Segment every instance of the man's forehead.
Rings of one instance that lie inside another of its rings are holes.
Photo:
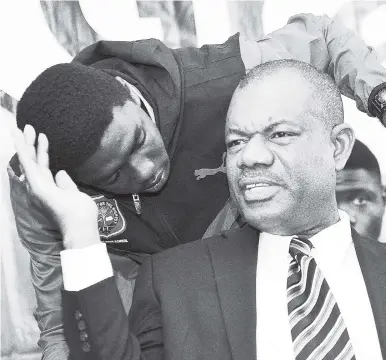
[[[248,107],[238,107],[234,108],[229,112],[226,124],[227,133],[232,129],[249,129],[257,131],[262,131],[268,128],[273,128],[274,126],[285,125],[296,126],[304,128],[311,126],[310,119],[314,116],[306,110],[304,106],[296,106],[290,103],[278,105],[273,103],[263,103],[259,106],[258,102],[256,102]]]
[[[336,178],[337,186],[352,186],[360,184],[363,184],[365,187],[370,185],[379,183],[379,178],[374,171],[368,169],[362,168],[355,168],[357,169],[347,168],[349,169],[344,169],[338,172]]]
[[[228,116],[228,123],[235,123],[235,124],[252,121],[252,122],[264,124],[271,119],[286,118],[295,119],[308,110],[309,99],[311,95],[311,89],[304,81],[291,75],[292,83],[288,82],[289,78],[285,76],[283,77],[271,77],[257,81],[237,90],[231,104]]]
[[[273,93],[282,93],[287,94],[291,97],[297,98],[298,94],[303,92],[312,90],[314,86],[311,81],[308,80],[297,71],[293,69],[280,69],[280,70],[271,74],[263,74],[251,80],[239,89],[240,92],[254,92]],[[295,87],[297,91],[294,91]]]

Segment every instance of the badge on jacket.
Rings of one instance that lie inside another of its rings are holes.
[[[108,239],[112,237],[120,234],[124,232],[126,228],[126,221],[121,212],[119,208],[118,204],[116,200],[107,198],[102,195],[92,197],[96,204],[98,208],[98,224],[99,232],[101,239]]]

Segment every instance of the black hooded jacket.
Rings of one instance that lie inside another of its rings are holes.
[[[165,187],[157,194],[140,194],[141,214],[137,214],[135,210],[132,195],[118,196],[89,189],[82,189],[94,197],[100,211],[100,233],[102,241],[106,242],[110,251],[123,252],[137,259],[134,253],[152,254],[168,248],[200,238],[225,203],[229,196],[224,164],[225,158],[224,126],[226,114],[231,97],[245,71],[239,48],[239,37],[237,33],[223,44],[173,50],[165,46],[161,41],[153,39],[133,42],[115,42],[101,41],[83,50],[73,61],[104,70],[113,76],[119,76],[137,88],[153,109],[157,126],[162,136],[171,161],[171,169],[169,179]]]

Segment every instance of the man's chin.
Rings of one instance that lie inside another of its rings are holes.
[[[142,192],[147,193],[157,193],[163,189],[167,182],[169,174],[169,172],[166,168],[166,170],[162,170],[158,178],[155,182],[148,187],[143,190]]]
[[[275,196],[265,197],[264,199],[252,200],[241,196],[238,200],[238,206],[241,213],[249,214],[253,217],[257,217],[263,214],[275,216],[279,210],[278,202]]]
[[[243,217],[248,224],[258,230],[263,232],[267,232],[271,234],[284,235],[289,235],[290,229],[287,228],[288,221],[284,220],[288,217],[288,210],[280,209],[277,204],[272,204],[264,206],[260,203],[256,206],[246,208],[241,212]]]
[[[355,229],[360,236],[365,237],[371,239],[375,241],[381,241],[379,240],[381,232],[381,228],[377,226],[378,227],[370,229],[366,228],[358,229],[354,227]]]
[[[147,189],[143,191],[143,193],[147,193],[152,194],[160,192],[164,187],[166,185],[166,181],[164,181],[156,184],[150,188]]]

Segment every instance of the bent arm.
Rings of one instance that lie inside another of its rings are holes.
[[[108,360],[112,359],[121,360],[137,360],[141,359],[154,360],[163,360],[163,343],[160,308],[153,291],[151,258],[147,258],[142,265],[136,283],[132,307],[130,311],[130,322],[127,316],[115,282],[111,276],[77,291],[64,291],[64,305],[66,309],[66,314],[78,314],[71,317],[69,327],[77,328],[76,322],[83,322],[82,330],[86,335],[88,345],[85,348],[85,341],[78,341],[78,347],[87,349],[87,359],[93,359]],[[106,264],[109,260],[107,256],[102,254],[107,252],[104,244],[95,245],[94,250],[88,247],[81,250],[83,259],[88,258],[89,272],[93,267],[102,266],[107,268]],[[75,264],[78,260],[67,250],[62,253],[63,274],[68,270],[69,264]],[[66,276],[65,289],[71,288],[72,284]],[[92,257],[88,255],[89,251],[102,251],[97,255]],[[99,258],[96,262],[92,264],[91,258]]]
[[[367,46],[360,37],[338,20],[332,19],[327,16],[316,16],[312,14],[299,14],[290,18],[288,24],[282,28],[267,35],[257,41],[252,41],[244,38],[240,39],[241,53],[247,70],[263,62],[281,59],[294,59],[307,62],[319,69],[330,74],[335,80],[342,94],[356,101],[358,109],[371,115],[368,109],[368,99],[373,89],[377,86],[386,82],[386,71],[379,62],[376,52]]]
[[[60,288],[62,287],[62,274],[60,260],[60,251],[63,250],[60,233],[55,230],[54,222],[35,205],[29,201],[29,195],[26,188],[25,183],[20,181],[18,177],[9,169],[9,174],[12,206],[14,211],[16,224],[20,239],[24,247],[28,250],[31,261],[31,277],[35,292],[37,303],[37,307],[34,314],[41,332],[38,344],[43,351],[42,360],[65,360],[70,359],[69,354],[69,349],[65,339],[63,331],[62,308],[62,300]]]

